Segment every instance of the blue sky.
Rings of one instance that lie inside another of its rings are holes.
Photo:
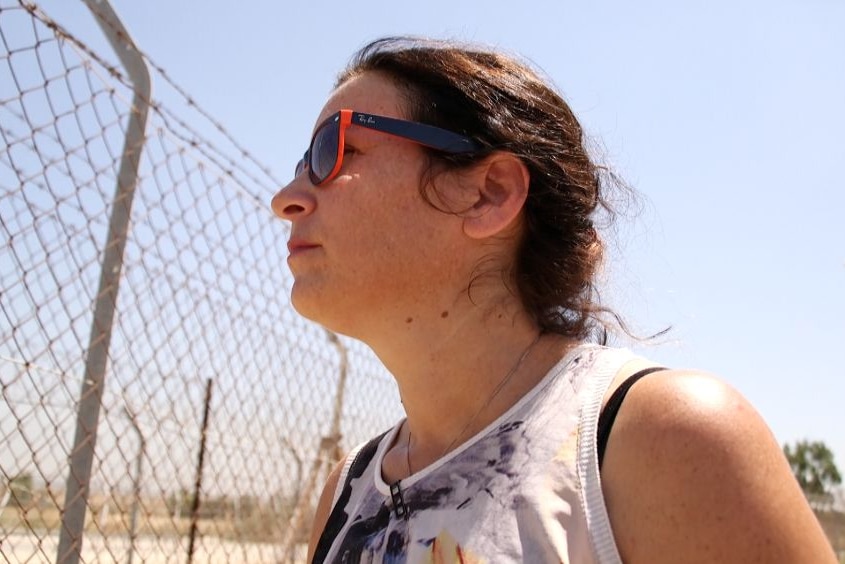
[[[674,329],[660,343],[635,347],[668,366],[701,368],[719,375],[744,393],[768,421],[780,443],[803,438],[825,441],[833,448],[841,468],[845,466],[845,369],[841,360],[845,342],[845,185],[840,171],[845,155],[845,3],[835,0],[668,2],[467,2],[435,0],[411,4],[371,0],[354,3],[306,2],[135,1],[114,0],[113,5],[140,47],[279,178],[286,179],[306,145],[314,122],[336,75],[357,47],[378,36],[410,33],[480,42],[525,56],[552,78],[603,152],[605,160],[642,194],[642,211],[619,227],[604,296],[643,334],[671,325]],[[91,37],[91,19],[79,5],[54,0],[41,4],[48,14]],[[168,95],[154,84],[154,97]]]

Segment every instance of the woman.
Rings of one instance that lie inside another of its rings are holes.
[[[292,303],[302,315],[368,344],[395,377],[407,417],[384,435],[357,449],[332,471],[317,508],[309,555],[315,561],[440,562],[835,562],[832,551],[766,425],[743,398],[717,379],[687,371],[663,370],[629,352],[587,343],[602,333],[607,312],[597,303],[593,282],[604,249],[593,225],[608,196],[603,171],[587,156],[581,127],[563,100],[527,65],[503,55],[451,43],[403,39],[380,39],[361,50],[341,76],[318,119],[314,136],[293,180],[272,199],[276,215],[291,222],[289,266],[293,274]]]

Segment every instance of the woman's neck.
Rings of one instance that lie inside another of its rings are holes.
[[[408,420],[401,438],[406,438],[409,431],[413,437],[411,451],[419,461],[431,462],[468,439],[506,411],[535,386],[573,343],[562,337],[549,334],[541,335],[539,327],[519,308],[502,306],[485,310],[471,304],[465,308],[452,308],[448,316],[434,316],[426,323],[422,316],[407,326],[385,334],[382,338],[368,343],[396,379]]]

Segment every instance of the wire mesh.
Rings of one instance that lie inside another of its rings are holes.
[[[284,264],[287,225],[271,216],[269,200],[279,183],[190,98],[187,112],[152,100],[125,251],[96,440],[81,555],[81,561],[186,559],[192,518],[197,525],[195,561],[278,561],[301,558],[305,531],[288,529],[295,508],[313,512],[315,493],[306,488],[318,457],[336,457],[335,450],[320,448],[327,438],[345,449],[387,427],[401,414],[392,380],[367,349],[349,340],[334,341],[323,329],[297,317],[286,297],[292,280]],[[0,234],[0,556],[10,563],[55,560],[67,483],[83,478],[68,471],[98,285],[126,129],[132,112],[133,88],[118,68],[31,3],[0,0]],[[330,429],[345,352],[348,366],[339,438]],[[208,382],[212,382],[200,494],[194,495]],[[150,60],[156,80],[187,96]]]

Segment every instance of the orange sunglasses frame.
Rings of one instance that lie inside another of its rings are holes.
[[[469,138],[457,133],[438,127],[422,123],[355,111],[348,109],[342,109],[325,120],[317,127],[307,150],[297,165],[295,172],[297,176],[308,166],[309,178],[314,186],[321,186],[331,181],[339,172],[342,166],[345,143],[345,132],[348,127],[354,125],[396,136],[438,150],[453,154],[473,153],[479,150],[481,145]],[[334,164],[330,172],[322,178],[315,174],[310,164],[314,143],[318,135],[326,128],[336,124],[338,131],[337,153]]]

